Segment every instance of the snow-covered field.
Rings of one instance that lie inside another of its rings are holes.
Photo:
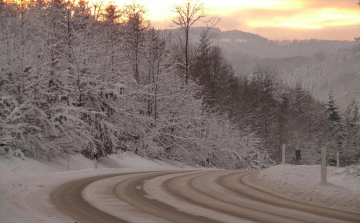
[[[67,222],[71,219],[66,219],[55,212],[48,198],[48,194],[58,186],[71,180],[85,177],[105,174],[129,172],[165,170],[178,170],[180,167],[188,169],[185,165],[178,163],[171,165],[161,161],[156,160],[152,161],[135,155],[113,155],[99,160],[99,169],[94,170],[92,161],[80,155],[76,155],[69,158],[60,158],[52,162],[46,161],[41,162],[27,157],[24,160],[18,157],[8,156],[0,156],[0,222],[13,223],[31,223],[50,222],[54,223],[63,222]]]
[[[319,165],[314,165],[310,166],[304,165],[292,165],[286,164],[271,167],[249,177],[249,180],[253,183],[261,187],[261,189],[271,192],[277,195],[304,202],[356,212],[360,213],[360,177],[350,173],[349,169],[343,168],[327,167],[328,177],[327,184],[321,183],[321,174]]]

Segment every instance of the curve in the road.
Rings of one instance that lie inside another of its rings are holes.
[[[69,182],[60,186],[51,193],[50,198],[57,208],[63,213],[82,223],[118,223],[127,222],[126,220],[117,218],[103,211],[97,209],[85,200],[82,193],[87,186],[94,182],[108,178],[132,174],[134,175],[119,182],[113,186],[113,195],[142,211],[169,221],[179,223],[185,222],[190,223],[211,223],[220,222],[205,216],[198,216],[193,213],[189,213],[184,211],[180,208],[170,205],[148,194],[144,189],[146,183],[168,175],[168,178],[161,183],[162,190],[174,197],[179,201],[187,203],[230,216],[238,218],[240,223],[242,219],[259,222],[299,223],[306,222],[317,222],[308,218],[296,216],[286,216],[281,214],[249,207],[244,204],[241,205],[217,196],[209,191],[203,190],[195,185],[196,180],[198,185],[200,180],[204,177],[218,175],[214,183],[235,195],[236,196],[275,206],[289,208],[313,215],[319,216],[326,220],[320,222],[327,222],[326,219],[330,218],[341,221],[360,222],[360,215],[355,213],[337,210],[298,202],[279,197],[256,188],[250,186],[246,180],[246,176],[254,172],[251,171],[202,171],[188,173],[184,171],[180,172],[169,172],[153,172],[135,173],[115,174],[91,177],[81,179]]]
[[[54,190],[50,195],[50,201],[54,204],[56,208],[64,214],[80,222],[89,223],[127,223],[129,222],[115,217],[97,209],[94,207],[83,198],[82,192],[85,188],[85,187],[94,182],[102,180],[107,178],[119,176],[128,174],[112,174],[110,175],[106,175],[90,177],[71,181],[62,185]]]
[[[114,217],[114,216],[98,209],[85,200],[82,193],[87,186],[97,181],[103,180],[107,178],[115,177],[133,174],[135,175],[139,173],[127,173],[125,174],[114,174],[90,177],[76,180],[66,183],[55,189],[50,195],[51,201],[60,212],[82,223],[124,223],[128,221]],[[123,181],[114,187],[114,194],[121,199],[129,203],[135,207],[148,213],[152,214],[170,221],[180,223],[184,222],[195,223],[218,223],[220,222],[201,216],[195,216],[181,211],[173,207],[160,202],[147,195],[143,190],[138,190],[139,186],[143,185],[145,180],[151,179],[160,176],[172,174],[175,172],[167,172],[155,173],[143,172],[147,174],[140,176],[135,176],[127,180]]]
[[[207,193],[201,191],[194,187],[191,182],[196,178],[200,176],[204,175],[204,173],[197,173],[195,174],[190,174],[183,176],[173,178],[168,180],[164,182],[164,188],[175,195],[192,203],[208,208],[226,213],[237,217],[246,219],[258,222],[271,223],[275,222],[280,223],[303,223],[306,221],[303,221],[265,212],[248,208],[224,201],[218,198],[214,197]]]
[[[149,195],[142,189],[146,181],[157,177],[165,175],[163,174],[156,173],[150,175],[140,176],[123,181],[118,184],[114,187],[114,192],[116,196],[125,201],[129,203],[135,207],[141,210],[156,216],[163,218],[172,222],[181,223],[217,223],[219,222],[202,216],[195,216],[179,210],[171,206],[161,202],[157,200]]]

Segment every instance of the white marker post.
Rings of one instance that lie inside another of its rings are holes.
[[[337,168],[339,168],[339,161],[340,163],[339,156],[339,152],[337,152],[337,158],[336,156],[337,160]]]
[[[286,144],[283,144],[282,147],[282,164],[285,164],[285,160],[286,156],[285,158],[286,150]]]
[[[96,146],[94,146],[94,169],[98,169],[98,152]]]
[[[328,182],[327,181],[327,172],[326,161],[327,163],[326,156],[327,151],[326,147],[323,147],[321,150],[321,181],[324,183]]]

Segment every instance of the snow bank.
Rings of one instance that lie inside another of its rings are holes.
[[[167,170],[178,169],[178,167],[156,160],[151,160],[145,159],[136,155],[126,154],[120,155],[113,155],[99,159],[99,169],[94,170],[93,166],[93,161],[86,158],[81,155],[60,158],[52,161],[39,161],[26,157],[24,159],[10,155],[0,156],[0,222],[13,223],[17,223],[21,222],[32,223],[50,222],[55,223],[67,223],[72,221],[61,214],[54,209],[48,198],[50,192],[58,186],[68,181],[80,178],[98,175],[129,172]]]
[[[328,184],[322,184],[321,181],[320,165],[314,165],[310,166],[304,165],[291,165],[285,164],[271,167],[250,176],[249,180],[263,190],[274,193],[274,194],[303,202],[341,209],[360,213],[360,177],[349,173],[348,169],[342,168],[328,167]]]
[[[90,169],[94,169],[94,164],[92,160],[86,158],[80,154],[75,155],[67,157],[63,157],[50,161],[41,161],[26,157],[22,160],[21,158],[14,157],[10,155],[4,156],[0,156],[0,179],[1,177],[1,172],[25,172],[42,173],[57,172]],[[108,168],[141,168],[145,169],[162,168],[175,168],[179,165],[171,165],[162,161],[156,160],[150,160],[146,159],[134,154],[128,153],[124,153],[122,154],[114,154],[107,157],[100,157],[98,165],[99,169]],[[181,167],[188,167],[190,166],[181,165]]]

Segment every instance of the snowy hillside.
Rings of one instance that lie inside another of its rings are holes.
[[[285,143],[291,150],[302,147],[305,164],[316,164],[319,160],[318,149],[324,145],[332,147],[332,155],[339,151],[352,151],[342,158],[343,163],[350,164],[354,156],[359,156],[358,138],[359,129],[350,122],[344,132],[331,132],[341,119],[340,114],[329,123],[329,114],[335,114],[336,106],[326,108],[301,86],[295,86],[286,79],[279,76],[285,70],[291,70],[304,64],[315,66],[328,61],[330,51],[351,46],[354,42],[311,40],[275,42],[254,34],[237,31],[222,32],[215,28],[212,35],[202,35],[199,42],[200,28],[182,28],[175,30],[157,31],[145,21],[145,9],[140,5],[106,6],[102,15],[92,14],[93,3],[87,2],[24,2],[5,2],[0,25],[0,126],[0,154],[14,153],[43,160],[83,153],[87,157],[104,157],[121,152],[128,152],[151,159],[170,160],[187,164],[229,169],[260,169],[280,162],[279,149]],[[278,69],[256,63],[270,62]],[[334,138],[343,133],[351,137]],[[322,75],[313,75],[321,78],[329,76],[326,72]],[[357,113],[351,120],[360,120]],[[139,15],[131,14],[138,9]],[[339,70],[348,67],[346,63]]]
[[[317,98],[323,101],[326,101],[331,90],[342,108],[346,108],[352,98],[357,97],[360,90],[360,81],[359,77],[360,63],[360,49],[358,46],[347,50],[340,50],[328,57],[325,61],[308,66],[302,66],[294,70],[289,74],[284,74],[283,78],[288,80],[292,84],[301,83],[305,89],[307,89],[313,93]]]
[[[238,30],[228,31],[222,31],[219,29],[214,28],[211,32],[212,37],[211,42],[215,45],[220,46],[226,57],[232,64],[238,74],[245,75],[251,74],[258,63],[263,64],[270,65],[277,68],[279,71],[288,73],[299,67],[313,65],[323,61],[334,53],[341,49],[348,49],[354,46],[356,44],[351,41],[333,41],[312,39],[310,40],[297,40],[277,41],[269,40],[256,34],[249,33]],[[191,29],[190,34],[190,39],[194,42],[198,42],[201,33],[204,28],[200,27]],[[165,30],[164,32],[168,33],[171,36],[180,36],[182,32],[179,30]]]

